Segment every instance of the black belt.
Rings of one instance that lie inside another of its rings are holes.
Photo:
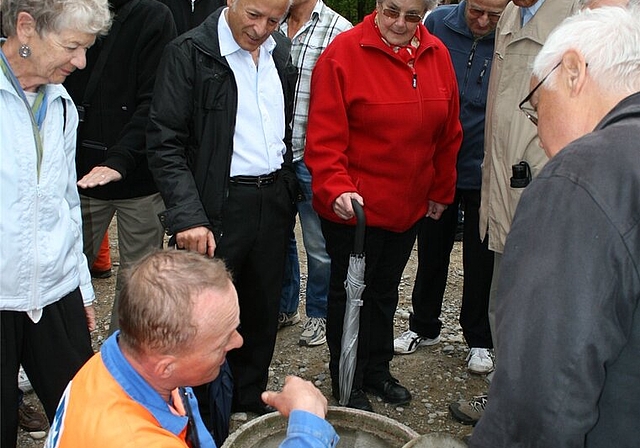
[[[242,175],[230,177],[230,183],[236,185],[241,185],[254,186],[258,188],[269,185],[273,184],[275,182],[278,171],[269,174],[257,176],[248,176]]]

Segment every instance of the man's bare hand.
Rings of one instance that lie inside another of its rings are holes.
[[[197,252],[204,255],[208,255],[210,258],[214,256],[216,245],[212,231],[203,226],[199,226],[176,233],[176,242],[177,248]]]
[[[325,418],[327,411],[327,400],[320,391],[310,382],[295,376],[286,376],[284,386],[281,392],[269,391],[262,392],[261,399],[268,405],[272,406],[278,410],[283,416],[288,417],[293,410],[303,410],[311,413],[321,418]]]
[[[95,167],[81,179],[77,183],[78,187],[85,189],[105,185],[111,182],[119,181],[122,179],[122,175],[117,171],[105,166],[99,166]]]

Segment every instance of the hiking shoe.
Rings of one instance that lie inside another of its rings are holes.
[[[112,269],[110,268],[106,270],[102,270],[92,269],[90,271],[91,277],[97,279],[106,279],[111,277],[112,275]]]
[[[434,338],[433,339],[421,336],[411,330],[407,330],[394,340],[394,354],[410,354],[415,352],[419,347],[426,346],[431,346],[440,342],[440,337],[439,335]]]
[[[308,346],[308,347],[321,345],[326,342],[326,318],[315,318],[311,317],[305,322],[303,331],[301,334],[299,341],[299,346]]]
[[[477,374],[485,374],[493,371],[494,367],[493,357],[490,349],[482,348],[471,348],[468,355],[466,359],[468,363],[467,367],[469,372]]]
[[[18,376],[18,386],[21,391],[22,389],[22,392],[27,393],[33,390],[32,386],[22,366],[20,366]]]
[[[454,419],[459,422],[466,425],[475,425],[483,415],[487,401],[487,396],[485,395],[475,397],[470,401],[462,401],[449,404],[449,409]]]
[[[278,330],[282,328],[294,325],[300,322],[301,319],[298,311],[290,313],[282,312],[279,313],[278,322]]]
[[[25,431],[30,433],[45,432],[48,428],[48,423],[47,419],[43,413],[34,407],[23,402],[18,409],[18,418],[19,426]]]

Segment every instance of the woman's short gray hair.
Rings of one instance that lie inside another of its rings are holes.
[[[18,15],[22,12],[28,13],[35,21],[37,33],[41,36],[50,32],[58,33],[66,29],[70,29],[94,35],[103,35],[108,32],[112,17],[109,7],[108,0],[0,0],[0,10],[2,14],[2,25],[4,33],[8,37],[15,35]]]
[[[551,33],[542,49],[537,56],[533,65],[533,75],[540,80],[549,73],[567,51],[574,50],[580,53],[588,64],[588,72],[593,80],[605,91],[632,93],[640,91],[640,15],[637,7],[631,6],[627,8],[617,7],[606,7],[584,10],[566,19]],[[543,87],[550,89],[554,88],[556,76],[552,73]]]
[[[422,0],[423,5],[423,9],[425,12],[434,9],[439,4],[439,0]],[[378,4],[382,4],[384,0],[376,0],[377,5]]]

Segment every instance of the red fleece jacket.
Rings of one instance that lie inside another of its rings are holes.
[[[418,30],[420,41],[414,65],[417,84],[413,86],[414,71],[381,40],[374,26],[374,13],[366,17],[361,24],[337,36],[321,55],[313,71],[305,156],[305,161],[312,175],[313,205],[319,215],[334,222],[346,223],[333,212],[332,204],[339,195],[346,192],[358,192],[364,199],[367,225],[397,232],[405,231],[426,214],[429,199],[446,205],[453,201],[456,182],[456,159],[462,138],[456,77],[447,48],[420,23]]]

